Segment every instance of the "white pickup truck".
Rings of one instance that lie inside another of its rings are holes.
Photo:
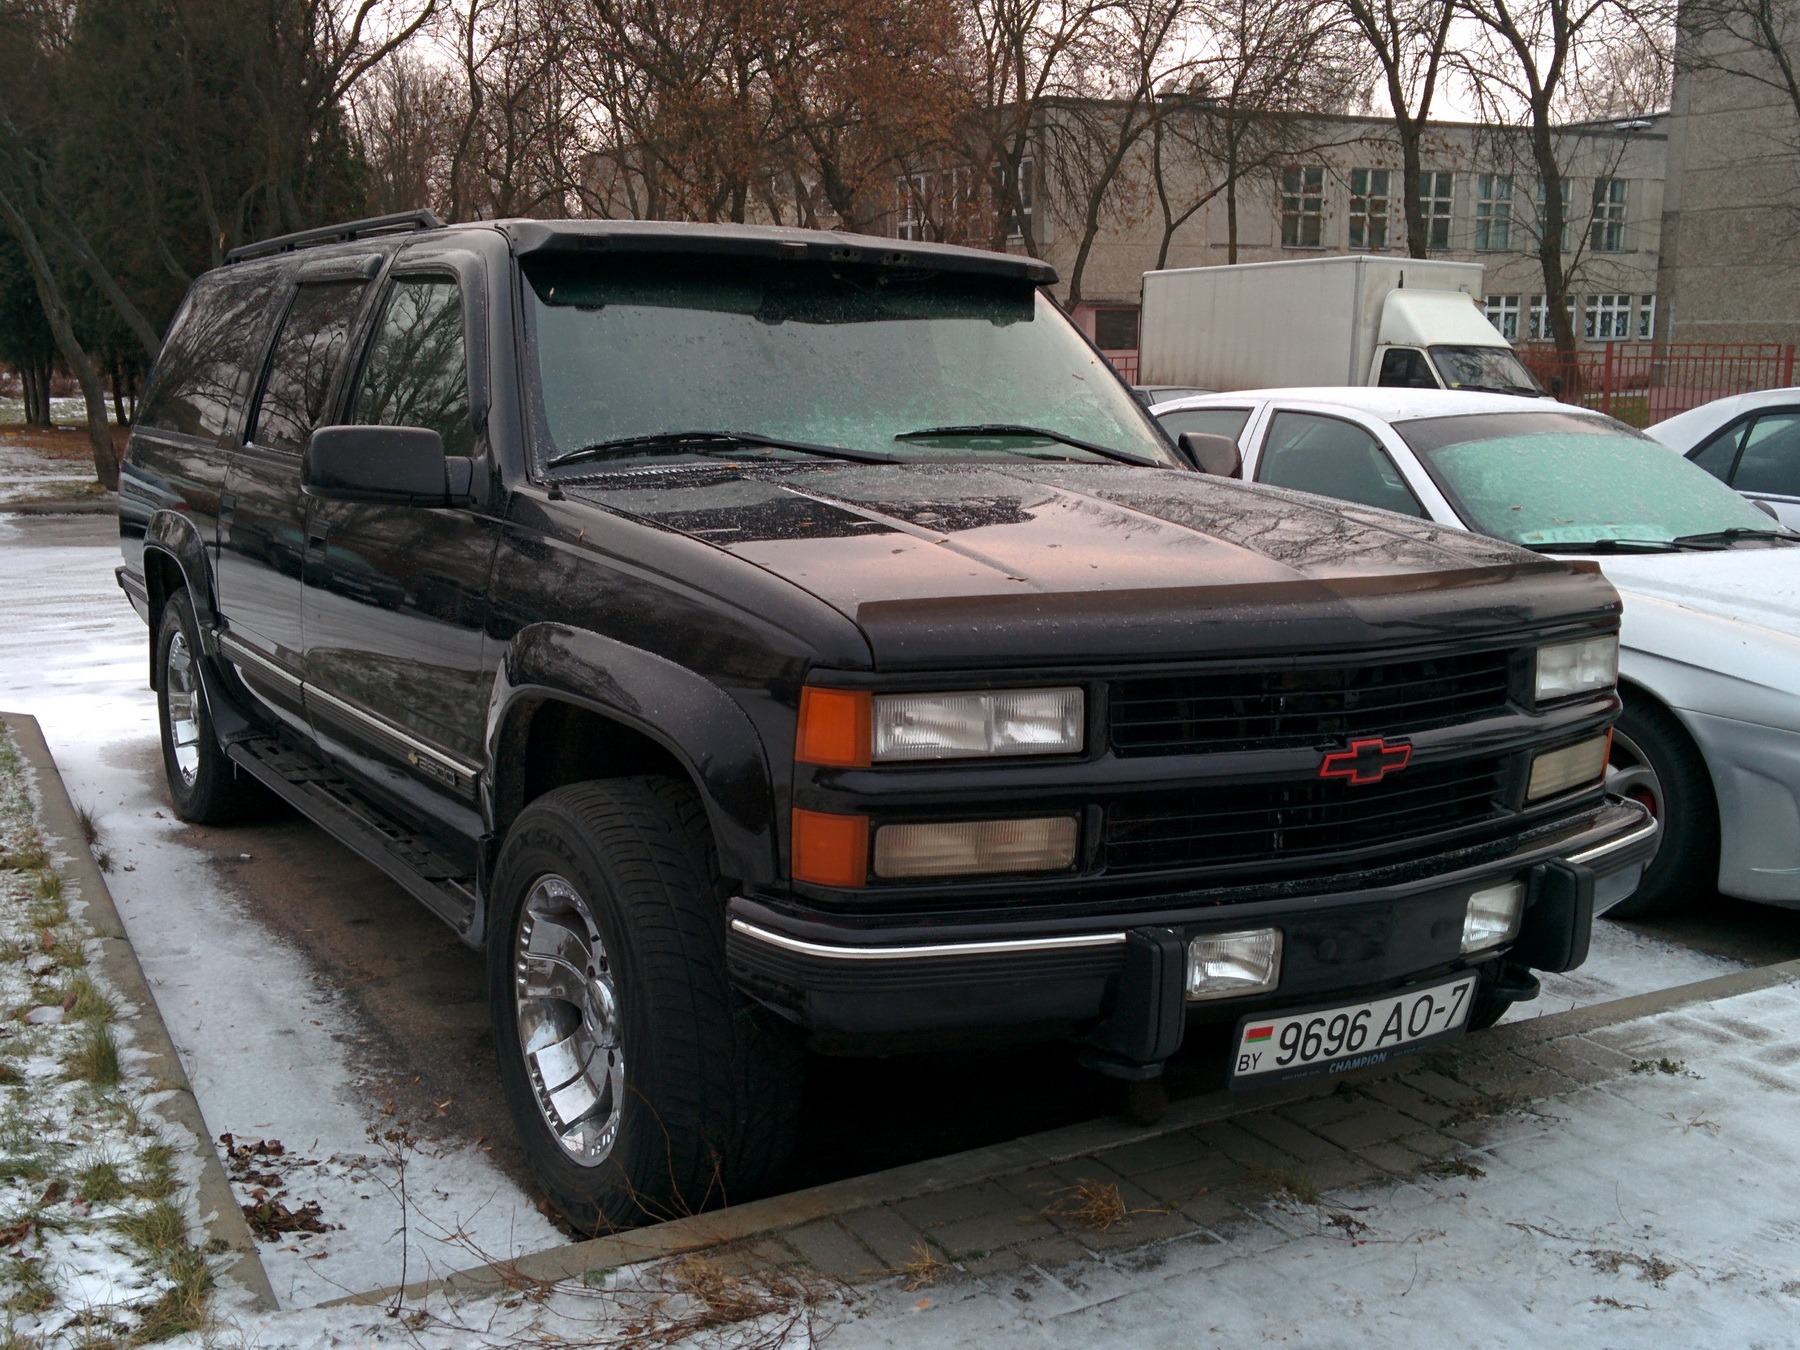
[[[1188,385],[1222,391],[1250,388],[1377,385],[1392,387],[1468,389],[1539,396],[1542,390],[1475,302],[1484,275],[1481,264],[1396,257],[1353,255],[1279,262],[1150,271],[1144,274],[1139,382],[1146,385]]]

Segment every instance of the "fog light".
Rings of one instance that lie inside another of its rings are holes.
[[[1609,733],[1571,746],[1539,754],[1533,761],[1527,791],[1528,800],[1535,801],[1599,779],[1605,770],[1611,737]]]
[[[890,825],[879,828],[875,835],[874,874],[884,878],[905,878],[1057,871],[1069,869],[1075,861],[1077,829],[1074,817],[1060,817]]]
[[[1519,928],[1525,892],[1525,884],[1517,880],[1473,892],[1468,901],[1460,950],[1466,954],[1496,946],[1516,936]]]
[[[1273,990],[1279,982],[1282,950],[1282,932],[1278,929],[1263,929],[1199,936],[1190,940],[1187,951],[1186,999],[1196,1001],[1232,997]]]

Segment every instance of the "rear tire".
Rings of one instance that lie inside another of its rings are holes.
[[[511,828],[496,867],[488,942],[490,993],[504,1095],[531,1167],[551,1202],[577,1230],[594,1235],[749,1198],[778,1181],[791,1150],[797,1123],[803,1060],[798,1044],[733,991],[726,973],[724,904],[702,806],[689,785],[661,777],[577,783],[533,800]]]
[[[1627,920],[1672,916],[1691,909],[1713,892],[1717,881],[1720,841],[1717,805],[1709,772],[1693,741],[1672,714],[1645,695],[1624,691],[1624,709],[1616,725],[1607,788],[1644,804],[1663,827],[1657,848],[1634,894],[1609,910],[1606,917]]]
[[[265,813],[272,800],[263,787],[235,766],[216,738],[201,676],[202,651],[199,628],[189,594],[181,589],[167,599],[155,637],[155,662],[159,725],[165,773],[174,810],[179,818],[193,824],[214,825],[234,823]]]

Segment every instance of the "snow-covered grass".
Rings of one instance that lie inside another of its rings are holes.
[[[0,1202],[0,1347],[100,1346],[157,1340],[202,1326],[207,1316],[212,1280],[204,1254],[192,1241],[175,1158],[180,1141],[145,1107],[158,1088],[133,1071],[129,1027],[97,974],[86,969],[91,933],[71,907],[37,824],[27,769],[10,737],[0,734]]]

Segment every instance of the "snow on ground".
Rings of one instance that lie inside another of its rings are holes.
[[[29,447],[0,440],[0,510],[7,503],[36,499],[84,495],[95,476],[92,466],[78,461],[60,460]]]
[[[0,518],[0,707],[37,716],[74,799],[94,814],[114,860],[111,889],[211,1130],[245,1141],[278,1138],[286,1148],[287,1206],[316,1200],[335,1231],[263,1244],[262,1259],[283,1304],[305,1304],[400,1281],[403,1250],[393,1145],[379,1146],[366,1137],[370,1125],[392,1126],[360,1092],[353,1051],[358,1029],[311,968],[220,887],[199,853],[182,846],[184,827],[169,814],[160,794],[154,695],[147,688],[146,629],[114,582],[116,548],[57,541],[94,536],[71,521]],[[498,1259],[565,1241],[524,1192],[473,1148],[407,1151],[406,1184],[412,1207],[405,1253],[410,1280],[480,1263],[476,1250]]]
[[[1565,975],[1540,975],[1541,991],[1537,1000],[1516,1004],[1501,1021],[1512,1022],[1568,1011],[1574,1008],[1708,979],[1743,968],[1745,963],[1682,946],[1602,919],[1594,927],[1591,956],[1583,966]]]
[[[1294,1205],[1275,1218],[1298,1239],[1265,1250],[1240,1242],[1168,1244],[1154,1265],[1142,1256],[1050,1274],[1024,1303],[1004,1285],[928,1299],[896,1292],[837,1331],[833,1350],[1108,1346],[1179,1350],[1258,1344],[1408,1350],[1456,1346],[1792,1346],[1800,1341],[1800,1214],[1790,1180],[1800,1172],[1800,1134],[1792,1127],[1800,1085],[1800,993],[1790,985],[1667,1014],[1599,1035],[1636,1055],[1665,1057],[1675,1071],[1637,1074],[1554,1101],[1547,1116],[1512,1116],[1471,1160],[1486,1175],[1367,1188],[1323,1197],[1318,1207]],[[1351,1215],[1366,1231],[1331,1224],[1332,1213]]]

